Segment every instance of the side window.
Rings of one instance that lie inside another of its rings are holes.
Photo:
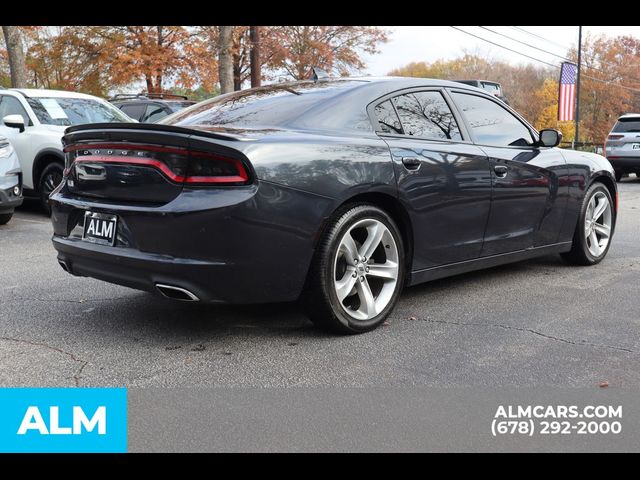
[[[432,91],[425,92],[416,92],[398,96],[393,99],[405,134],[418,137],[442,140],[462,140],[458,124],[440,92]]]
[[[151,123],[155,122],[163,118],[169,114],[163,105],[155,104],[148,104],[145,113],[141,120],[142,122]]]
[[[383,102],[375,107],[375,114],[382,132],[402,134],[403,132],[400,121],[390,100]]]
[[[136,120],[140,120],[144,113],[145,109],[145,104],[125,104],[119,107],[125,114],[132,118]]]
[[[8,115],[20,115],[23,117],[25,125],[27,126],[31,125],[30,119],[26,112],[24,108],[18,100],[11,96],[5,95],[0,97],[0,120]]]
[[[487,145],[503,147],[510,146],[527,146],[533,144],[533,138],[530,130],[517,118],[507,110],[495,102],[483,97],[476,95],[452,92],[452,97],[466,119],[477,143]]]

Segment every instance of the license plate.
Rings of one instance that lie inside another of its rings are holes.
[[[83,240],[93,243],[112,246],[115,244],[117,221],[117,217],[118,216],[92,212],[85,212],[83,232]]]
[[[633,144],[632,145],[632,149],[637,150],[635,149],[640,149],[640,143],[635,143]]]

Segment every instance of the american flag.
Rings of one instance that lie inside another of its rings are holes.
[[[574,120],[574,110],[577,67],[574,63],[563,62],[561,67],[558,108],[558,121],[570,121]]]

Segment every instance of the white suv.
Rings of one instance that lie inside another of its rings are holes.
[[[8,138],[16,151],[21,165],[25,196],[38,196],[45,210],[49,211],[48,200],[49,195],[62,179],[64,166],[64,158],[61,141],[65,128],[71,125],[91,123],[131,122],[134,121],[117,108],[102,99],[89,95],[65,91],[37,89],[0,89],[0,135]]]

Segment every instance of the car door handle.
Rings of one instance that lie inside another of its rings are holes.
[[[508,167],[501,165],[498,165],[494,166],[494,171],[497,177],[500,178],[504,178],[507,176],[508,172]]]
[[[419,159],[416,157],[402,157],[402,162],[406,169],[411,170],[416,170],[420,167],[421,163]]]

